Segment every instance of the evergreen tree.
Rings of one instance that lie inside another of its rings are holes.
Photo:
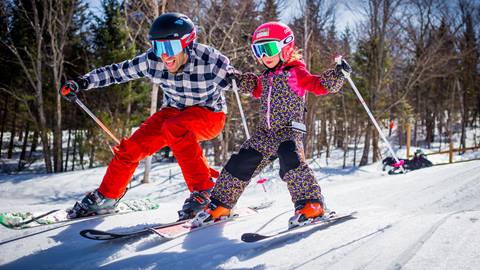
[[[279,14],[277,2],[276,0],[265,0],[263,9],[261,15],[262,15],[262,19],[264,22],[273,21],[278,21]]]

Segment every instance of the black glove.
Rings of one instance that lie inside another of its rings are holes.
[[[338,75],[342,75],[343,76],[342,70],[347,71],[345,72],[350,73],[352,72],[352,68],[351,67],[346,61],[347,60],[342,59],[340,63],[336,65],[336,71]]]
[[[83,90],[87,89],[89,83],[88,80],[80,77],[68,81],[62,86],[60,90],[60,94],[66,99],[72,102],[73,102],[77,99],[77,95]]]

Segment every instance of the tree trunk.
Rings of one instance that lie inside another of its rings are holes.
[[[426,142],[425,142],[427,147],[430,148],[431,144],[432,141],[433,143],[434,138],[434,134],[433,136],[434,130],[434,120],[432,114],[428,108],[427,107],[426,118],[426,124],[425,122],[426,130]]]
[[[6,95],[6,97],[4,101],[3,112],[0,131],[0,158],[1,156],[1,155],[3,147],[3,138],[5,130],[6,122],[8,113],[8,109],[9,95]]]
[[[372,127],[372,161],[373,163],[377,162],[380,158],[379,138],[379,135],[375,128],[374,130]]]
[[[52,166],[50,146],[48,135],[47,123],[45,114],[43,94],[42,79],[41,72],[38,76],[36,83],[36,88],[37,106],[39,121],[38,123],[40,136],[43,148],[42,149],[44,157],[45,165],[47,173],[52,173]],[[38,56],[37,63],[37,70],[42,70],[42,59]],[[41,55],[41,49],[40,52]]]
[[[477,85],[476,91],[477,95],[477,103],[476,116],[474,118],[475,122],[477,119],[478,118],[479,123],[480,121],[480,90]]]
[[[458,80],[456,80],[456,82],[458,86],[460,98],[461,114],[461,133],[459,145],[459,149],[466,148],[466,127],[468,119],[468,113],[467,98],[468,100],[467,93],[467,89],[465,86],[461,91],[460,85]],[[463,151],[460,152],[463,154]]]
[[[17,117],[16,113],[18,110],[19,105],[17,100],[15,100],[14,107],[14,113],[12,118],[10,136],[10,140],[8,148],[7,157],[9,159],[11,159],[13,156],[14,144],[14,139],[16,132],[16,119]]]
[[[151,100],[150,115],[153,115],[157,110],[157,104],[159,85],[153,84],[152,84]],[[151,156],[148,156],[145,160],[145,166],[144,173],[142,181],[142,183],[149,183],[149,176],[151,165]]]
[[[329,133],[327,137],[328,139],[326,145],[326,163],[328,166],[328,158],[330,158],[331,150],[332,144],[333,146],[333,141],[335,130],[335,124],[333,119],[337,118],[336,117],[336,115],[335,110],[333,110],[330,115],[329,120],[327,123],[328,131]]]
[[[218,165],[217,166],[221,165],[222,160],[221,159],[221,138],[223,136],[218,136],[218,137],[213,139],[212,141],[213,149],[214,161],[214,165]]]
[[[20,130],[18,133],[18,139],[19,143],[21,141],[23,141],[23,137],[24,133]]]
[[[420,103],[419,99],[420,99],[419,91],[415,91],[416,98],[415,101],[415,105],[416,113],[417,117],[415,117],[414,122],[413,142],[413,143],[417,148],[418,146],[418,141],[417,137],[419,125],[418,124],[418,118],[420,115],[419,111],[420,112],[421,112]]]
[[[439,150],[441,149],[443,141],[443,137],[444,125],[444,120],[443,113],[440,113],[438,119],[439,117],[438,124],[438,130],[439,146]]]
[[[79,160],[82,170],[85,169],[84,164],[84,159],[85,149],[84,144],[85,146],[83,130],[82,130],[80,131],[79,132],[79,147],[78,145],[79,153]]]
[[[328,146],[327,145],[327,125],[326,114],[324,113],[323,112],[321,116],[320,131],[319,142],[317,142],[321,144],[321,149],[323,152],[324,147]]]
[[[128,82],[127,87],[127,99],[126,116],[125,125],[123,129],[122,130],[122,137],[126,137],[130,135],[130,124],[131,120],[132,100],[132,82]],[[154,114],[156,112],[156,108],[155,107],[155,111]]]
[[[372,129],[372,125],[370,121],[369,121],[367,125],[367,126],[365,134],[364,147],[362,156],[360,162],[359,166],[363,166],[368,164],[368,159],[370,147],[371,135]]]
[[[40,131],[39,131],[41,142],[43,147],[42,149],[44,157],[46,172],[48,173],[52,173],[52,165],[51,156],[50,145],[48,135],[48,131],[46,125],[46,120],[44,112],[43,98],[39,98],[38,102],[39,118],[40,119],[39,123]]]
[[[30,150],[29,158],[27,159],[32,160],[33,156],[33,154],[36,150],[36,146],[37,148],[38,142],[39,134],[37,130],[35,130],[33,135],[32,144]]]
[[[358,127],[359,126],[355,125],[354,138],[354,147],[353,152],[354,150],[353,163],[353,167],[357,166],[356,165],[357,152],[358,146],[359,136]],[[357,122],[356,120],[355,122]]]
[[[36,56],[34,66],[37,74],[35,82],[35,86],[36,98],[39,122],[38,121],[40,137],[42,142],[46,171],[48,173],[52,173],[52,166],[50,145],[48,135],[47,123],[45,113],[43,93],[43,77],[42,73],[43,69],[43,63],[44,59],[43,54],[43,28],[45,25],[46,13],[47,7],[45,3],[43,10],[45,13],[42,19],[42,27],[40,27],[40,20],[38,10],[34,9],[35,28],[36,48]]]
[[[28,137],[30,125],[31,124],[27,121],[25,128],[25,132],[23,140],[22,148],[20,156],[18,165],[18,169],[19,171],[22,170],[26,163],[26,152],[28,141]]]
[[[348,153],[348,141],[349,136],[348,131],[348,125],[346,108],[345,101],[345,97],[346,96],[342,95],[342,101],[343,117],[344,119],[342,127],[343,127],[342,143],[342,147],[344,152],[343,157],[343,168],[346,168],[346,160]]]
[[[91,145],[89,157],[89,164],[88,168],[93,168],[95,155],[95,146],[93,145]]]
[[[313,144],[315,136],[314,132],[316,119],[316,113],[314,109],[312,109],[316,107],[315,105],[317,101],[313,100],[311,100],[315,98],[313,95],[307,94],[306,97],[308,110],[306,114],[305,115],[305,120],[307,128],[307,133],[304,140],[304,150],[305,158],[310,158],[313,156],[314,144]]]
[[[74,137],[73,142],[73,147],[72,158],[72,162],[71,171],[74,171],[76,158],[77,142],[77,131],[79,130],[75,129],[73,139]]]
[[[71,138],[71,131],[72,131],[70,127],[68,130],[68,134],[67,145],[65,157],[65,162],[63,171],[67,171],[68,166],[69,154]]]
[[[230,136],[229,135],[231,131],[230,130],[230,121],[227,121],[225,124],[224,131],[223,129],[222,135],[223,137],[221,141],[222,143],[222,154],[221,156],[224,162],[225,161],[229,158],[228,157],[229,146]],[[220,159],[219,164],[223,163],[222,162]]]
[[[92,140],[90,144],[89,164],[89,168],[93,168],[94,161],[95,155],[95,139],[94,132],[91,130],[87,131],[89,132],[88,138]]]
[[[413,140],[413,145],[416,147],[418,147],[417,133],[418,133],[418,121],[415,117],[414,121],[414,125]]]
[[[315,124],[315,129],[314,127],[315,133],[314,142],[316,150],[316,156],[319,160],[321,158],[323,147],[320,142],[321,142],[321,137],[320,139],[321,133],[321,123],[319,118]]]
[[[62,118],[61,101],[62,97],[58,93],[56,96],[55,124],[53,137],[54,137],[53,141],[54,168],[54,172],[62,172],[63,170],[63,166],[62,136]]]

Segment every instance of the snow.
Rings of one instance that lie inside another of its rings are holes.
[[[261,175],[270,179],[266,184],[267,193],[253,181],[239,201],[238,207],[253,205],[273,199],[274,204],[256,215],[240,218],[236,221],[208,228],[169,242],[163,242],[156,234],[134,239],[101,242],[85,239],[78,234],[80,230],[90,228],[121,231],[133,226],[142,227],[146,225],[172,221],[188,194],[176,164],[168,163],[156,163],[152,172],[153,184],[140,184],[135,181],[124,199],[149,197],[161,203],[161,209],[84,221],[53,229],[57,225],[23,230],[0,229],[0,269],[231,269],[472,269],[478,269],[480,261],[480,160],[455,164],[438,166],[393,176],[379,170],[380,164],[375,164],[357,169],[342,169],[334,163],[327,167],[322,163],[311,162],[326,199],[328,207],[342,213],[358,211],[357,218],[325,228],[307,227],[283,236],[255,243],[244,243],[239,239],[243,232],[269,233],[286,228],[288,218],[293,212],[286,184],[279,180],[275,164],[274,170]],[[39,174],[0,175],[0,211],[38,211],[71,206],[88,191],[98,187],[106,168],[95,169],[51,175]]]

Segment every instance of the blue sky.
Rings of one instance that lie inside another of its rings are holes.
[[[336,23],[336,27],[339,32],[342,32],[348,25],[352,30],[354,27],[354,25],[362,19],[362,15],[356,9],[358,9],[358,2],[354,1],[349,1],[348,4],[350,8],[345,4],[346,0],[327,0],[327,3],[335,2]],[[282,11],[281,16],[281,20],[288,22],[294,17],[299,15],[301,11],[300,9],[299,0],[288,0],[291,4],[288,8]]]

